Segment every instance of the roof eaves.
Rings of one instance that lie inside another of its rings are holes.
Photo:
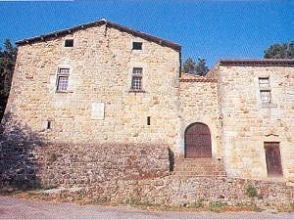
[[[90,27],[104,24],[107,21],[104,19],[100,19],[102,20],[94,21],[96,22],[87,23],[75,26],[71,28],[68,28],[57,31],[51,32],[47,34],[37,36],[20,40],[16,42],[16,45],[23,45],[28,43],[32,43],[43,40],[64,35],[69,34],[78,30]]]
[[[178,44],[160,38],[155,36],[126,27],[109,21],[105,19],[101,19],[99,20],[94,22],[83,24],[69,28],[58,31],[52,32],[47,34],[34,37],[21,40],[16,42],[16,45],[20,46],[25,44],[32,43],[52,38],[64,35],[69,34],[78,30],[83,29],[90,27],[106,24],[107,26],[115,28],[121,31],[129,33],[135,36],[141,37],[142,38],[159,44],[165,46],[172,48],[180,52],[181,48],[182,47]]]
[[[217,63],[221,66],[294,66],[294,59],[222,59]]]

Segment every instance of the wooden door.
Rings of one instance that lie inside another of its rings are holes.
[[[265,146],[266,160],[268,176],[282,176],[283,172],[282,174],[281,158],[280,155],[279,142],[265,142],[264,145]]]
[[[185,157],[188,158],[208,158],[212,157],[211,144],[211,136],[209,128],[207,125],[200,123],[194,123],[187,128],[185,134]]]

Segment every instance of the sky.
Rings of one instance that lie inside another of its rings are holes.
[[[209,66],[213,66],[219,59],[240,58],[262,58],[264,50],[273,43],[280,43],[294,40],[294,1],[290,0],[168,0],[100,0],[94,1],[81,0],[59,1],[21,1],[15,2],[4,0],[0,1],[0,41],[3,42],[7,37],[13,41],[46,33],[97,20],[101,18],[105,18],[116,23],[178,43],[182,46],[182,59],[184,60],[189,57],[206,59]]]

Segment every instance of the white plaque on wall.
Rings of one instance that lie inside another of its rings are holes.
[[[104,111],[105,107],[104,103],[92,103],[92,113],[91,117],[92,119],[96,119],[103,120],[104,118]]]

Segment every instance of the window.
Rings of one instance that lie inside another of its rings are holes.
[[[133,42],[133,48],[131,49],[136,50],[142,50],[142,42]]]
[[[269,89],[270,88],[269,79],[268,77],[264,78],[259,78],[259,85],[260,89]]]
[[[271,103],[271,94],[270,90],[262,90],[260,91],[261,101],[263,103]]]
[[[260,79],[259,77],[259,81],[260,95],[261,101],[263,104],[267,104],[271,103],[271,95],[270,82],[268,77],[261,77]]]
[[[63,92],[67,91],[68,85],[69,72],[69,68],[60,68],[58,69],[57,80],[57,91],[62,92]]]
[[[47,129],[51,129],[51,121],[48,120],[47,123]]]
[[[137,68],[133,68],[132,77],[131,89],[136,90],[142,90],[142,68],[141,68],[135,67]]]
[[[151,125],[151,117],[149,116],[147,116],[147,125]]]
[[[72,39],[66,39],[64,45],[64,47],[73,47],[74,43],[74,40]]]

